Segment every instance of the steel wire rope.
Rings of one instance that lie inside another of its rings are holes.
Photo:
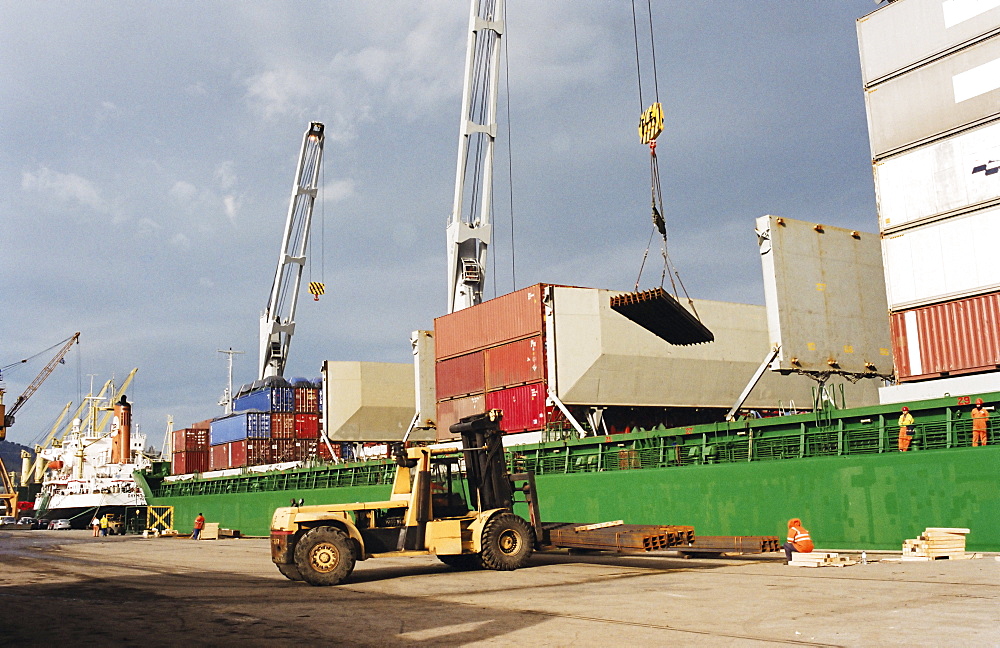
[[[509,194],[511,257],[512,283],[512,290],[516,292],[515,235],[514,199],[513,184],[512,142],[510,108],[510,93],[508,48],[509,32],[505,29],[506,37],[503,42],[505,81],[505,102],[508,157],[508,184]],[[505,25],[507,18],[505,14]]]

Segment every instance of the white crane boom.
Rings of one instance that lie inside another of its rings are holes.
[[[481,303],[485,282],[487,251],[491,238],[492,181],[493,177],[493,147],[496,136],[497,94],[499,83],[499,63],[501,38],[504,31],[504,0],[472,0],[467,50],[454,201],[447,228],[448,280],[448,313]],[[470,147],[470,140],[475,140],[475,146]]]
[[[324,124],[312,121],[304,136],[291,195],[280,255],[266,310],[262,313],[260,321],[260,379],[283,376],[289,348],[295,325],[294,319],[302,272],[305,262],[312,214],[318,188],[324,138]]]

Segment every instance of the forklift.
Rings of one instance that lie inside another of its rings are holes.
[[[689,547],[695,542],[693,526],[623,524],[622,520],[592,524],[541,523],[533,473],[508,473],[500,428],[501,410],[466,417],[450,427],[451,433],[461,435],[462,451],[449,448],[395,448],[396,472],[389,501],[325,505],[283,507],[276,510],[271,523],[271,558],[285,577],[319,586],[340,584],[350,576],[357,561],[371,558],[433,554],[446,565],[460,569],[515,570],[525,566],[536,549],[561,549],[637,553]],[[516,493],[522,493],[531,519],[526,520],[512,512]]]

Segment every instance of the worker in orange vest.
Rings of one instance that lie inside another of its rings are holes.
[[[972,446],[983,446],[987,445],[987,428],[989,416],[989,412],[983,407],[984,402],[981,398],[977,398],[976,404],[971,413],[973,427]]]
[[[898,449],[902,452],[908,451],[912,438],[914,421],[913,417],[910,413],[908,407],[903,406],[901,412],[898,422],[899,426],[898,443]]]
[[[814,545],[808,532],[802,525],[801,519],[796,518],[788,520],[788,532],[787,541],[783,546],[786,556],[786,564],[792,560],[792,552],[803,553],[809,553],[813,551]]]

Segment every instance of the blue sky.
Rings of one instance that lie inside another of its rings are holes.
[[[468,9],[465,2],[310,2],[25,3],[0,1],[0,214],[4,227],[0,366],[17,362],[81,330],[81,343],[21,411],[8,439],[29,444],[45,433],[67,400],[79,403],[93,373],[97,382],[140,368],[129,395],[140,428],[159,446],[169,413],[178,428],[219,414],[227,362],[217,349],[236,348],[235,382],[249,382],[257,372],[257,325],[271,285],[302,133],[312,119],[327,124],[322,192],[316,207],[311,261],[305,280],[325,280],[327,293],[319,302],[302,299],[286,375],[316,377],[325,359],[410,362],[409,331],[429,327],[446,306],[445,225],[452,201]],[[854,20],[876,8],[872,0],[661,2],[653,3],[659,94],[667,119],[658,149],[673,260],[693,297],[758,304],[764,303],[753,221],[765,213],[871,231],[877,226]],[[652,102],[652,69],[645,60],[643,101],[638,94],[630,2],[524,2],[508,1],[506,42],[510,89],[501,100],[501,116],[510,111],[509,158],[506,119],[500,129],[490,296],[538,282],[631,290],[650,231],[648,153],[635,134],[640,107]],[[42,367],[44,358],[4,374],[9,406]],[[643,277],[644,288],[659,283],[656,260]]]

